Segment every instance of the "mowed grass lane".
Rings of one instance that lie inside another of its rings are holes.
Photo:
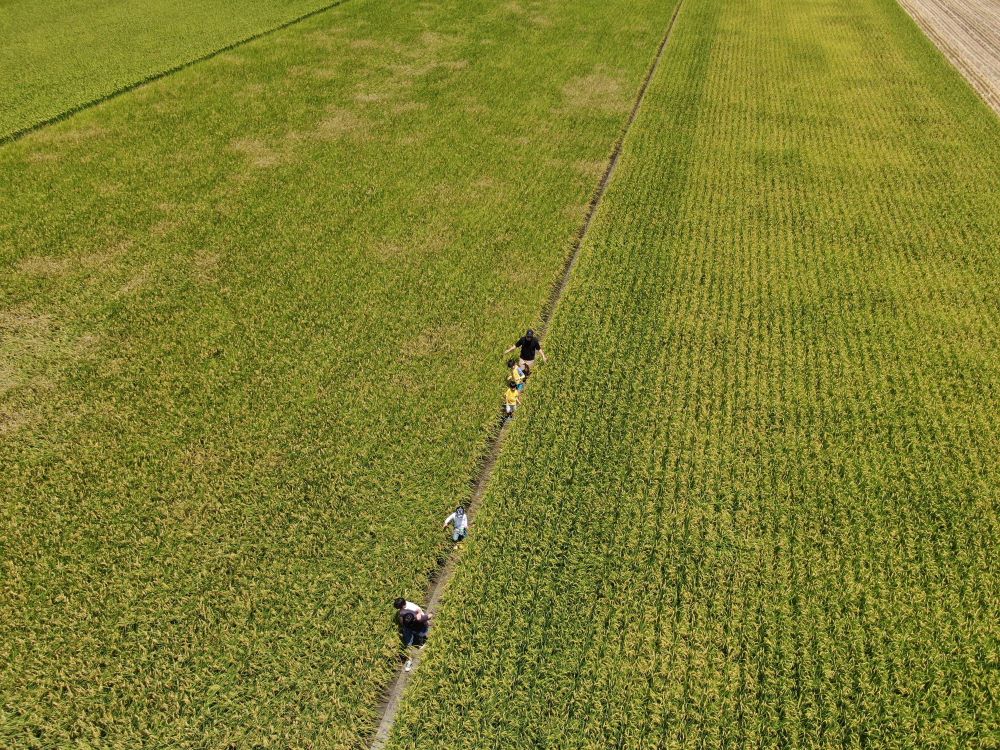
[[[372,730],[379,692],[397,666],[390,600],[401,593],[419,600],[445,546],[441,519],[470,492],[468,483],[499,413],[503,348],[538,316],[668,20],[669,8],[658,2],[394,3],[358,1],[97,107],[0,149],[0,442],[0,528],[3,574],[0,578],[0,744],[11,748],[91,742],[107,746],[359,746]]]
[[[1000,123],[894,3],[877,0],[834,0],[825,2],[685,0],[672,38],[545,343],[553,362],[529,387],[450,587],[425,657],[412,680],[395,729],[393,748],[826,748],[993,748],[998,727],[997,684],[1000,590],[997,566],[1000,433],[1000,247]]]
[[[331,4],[333,0],[210,0],[201,3],[190,0],[120,0],[112,3],[99,0],[73,0],[63,1],[9,0],[0,10],[0,139],[108,95],[120,89]]]

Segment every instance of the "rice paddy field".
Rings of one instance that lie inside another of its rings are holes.
[[[433,638],[396,721],[393,748],[985,748],[998,746],[1000,579],[997,568],[1000,365],[997,348],[1000,319],[1000,123],[893,3],[869,0],[819,2],[684,0],[671,40],[549,332],[546,346],[558,363],[543,373],[504,447],[471,542],[448,589]]]
[[[418,668],[403,683],[389,748],[995,748],[1000,746],[1000,468],[1000,121],[897,4],[889,0],[422,1],[351,0],[0,144],[0,721],[0,747],[369,748],[399,661],[390,601],[399,594],[421,602],[447,554],[453,571]],[[95,91],[109,92],[309,12],[311,5],[259,3],[238,18],[224,3],[205,5],[200,41],[162,25],[180,63],[137,54],[111,37],[87,59],[117,76],[81,72]],[[496,441],[504,349],[528,326],[546,321],[547,364],[530,378],[518,416]],[[23,108],[8,132],[79,106],[82,84],[31,95],[60,78],[59,62],[0,84],[49,110]],[[486,485],[467,544],[451,553],[440,524],[477,478]],[[623,133],[622,155],[562,288],[561,281],[592,200]],[[30,41],[37,28],[6,16],[2,34]],[[633,122],[629,115],[669,27],[670,34]],[[111,25],[124,40],[132,13],[125,4]]]
[[[6,0],[0,7],[0,135],[0,143],[18,133],[196,59],[330,5],[332,0],[203,0],[197,3],[192,0],[72,0],[39,2],[31,0]]]
[[[397,5],[351,2],[0,147],[0,534],[4,569],[0,581],[0,746],[360,747],[372,730],[380,692],[397,666],[391,600],[400,593],[418,599],[445,545],[440,522],[465,494],[499,410],[504,348],[539,314],[667,22],[669,8],[655,3],[542,3],[513,6],[468,2]]]

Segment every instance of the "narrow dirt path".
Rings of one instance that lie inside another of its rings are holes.
[[[543,309],[539,331],[543,336],[565,290],[587,235],[619,162],[625,140],[638,114],[647,91],[662,58],[684,0],[678,1],[652,63],[642,82],[624,127],[614,147],[604,172],[589,203],[582,223],[575,236],[569,255]],[[413,656],[411,672],[405,672],[401,666],[384,697],[380,722],[370,746],[372,750],[384,750],[391,732],[410,676],[416,673],[420,662],[420,651]],[[486,455],[473,482],[471,496],[466,505],[470,521],[474,518],[491,476],[509,426],[508,421],[490,441]],[[442,595],[453,575],[459,557],[453,552],[448,557],[433,580],[427,596],[425,610],[432,614],[437,611]]]
[[[901,4],[935,44],[961,72],[992,108],[1000,115],[1000,0],[899,0]]]

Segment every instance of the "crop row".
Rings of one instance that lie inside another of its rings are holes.
[[[418,671],[407,690],[390,745],[398,750],[444,748],[996,747],[998,734],[997,659],[1000,642],[1000,579],[997,574],[1000,431],[1000,246],[1000,123],[895,5],[881,0],[834,0],[830,2],[684,0],[676,28],[544,344],[554,363],[538,375],[504,447]]]

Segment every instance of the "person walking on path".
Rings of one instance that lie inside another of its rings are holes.
[[[397,620],[400,630],[406,656],[404,668],[408,673],[412,667],[412,661],[408,649],[415,645],[419,648],[423,647],[428,636],[430,620],[431,615],[427,613],[418,605],[401,597],[394,600],[394,606],[397,611]]]
[[[447,517],[444,522],[444,529],[451,523],[455,524],[452,536],[452,541],[456,543],[463,541],[466,537],[468,532],[468,517],[463,506],[459,505],[454,512]]]
[[[504,352],[505,355],[520,347],[520,354],[519,365],[533,368],[536,355],[541,354],[543,362],[547,363],[547,357],[545,353],[542,349],[541,344],[535,333],[532,329],[528,329],[524,336],[520,337],[515,343]]]
[[[508,380],[508,387],[504,395],[504,419],[512,418],[515,410],[520,403],[520,393],[514,380]]]

